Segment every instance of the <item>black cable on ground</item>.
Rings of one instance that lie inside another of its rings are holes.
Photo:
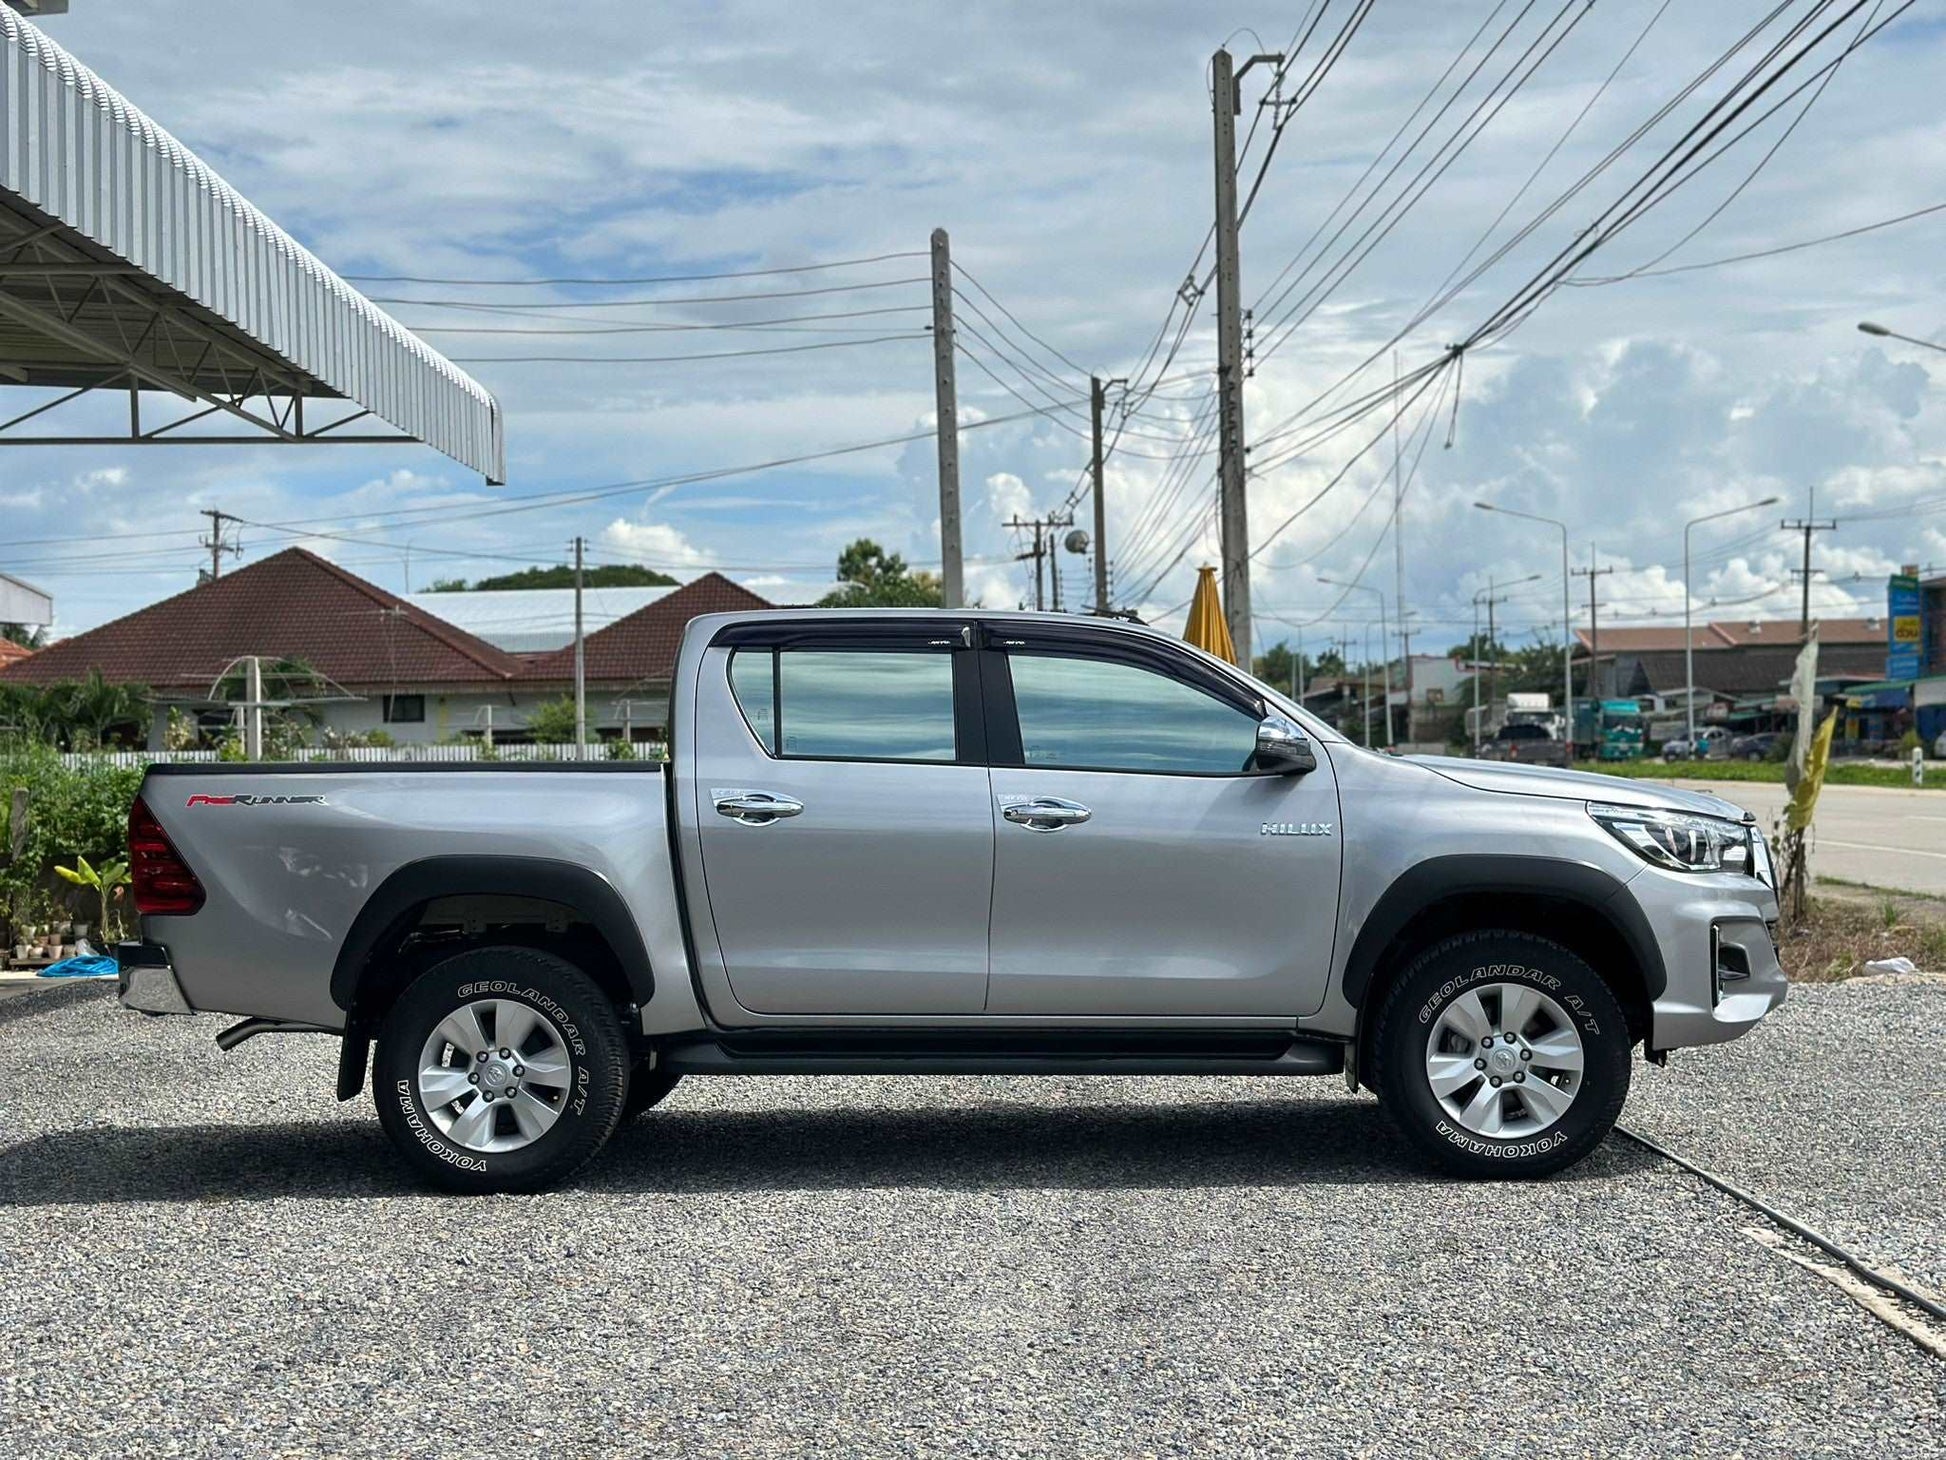
[[[1870,1265],[1840,1245],[1732,1183],[1646,1137],[1617,1124],[1615,1131],[1633,1142],[1681,1167],[1707,1184],[1723,1192],[1836,1259],[1861,1279],[1919,1309],[1938,1321],[1946,1324],[1946,1305],[1926,1296],[1900,1280]]]

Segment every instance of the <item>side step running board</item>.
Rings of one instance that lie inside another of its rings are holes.
[[[744,1075],[997,1074],[1050,1075],[1095,1074],[1120,1075],[1333,1075],[1344,1069],[1344,1046],[1333,1042],[1293,1039],[1274,1052],[1230,1053],[1201,1050],[1081,1048],[1026,1045],[965,1050],[899,1047],[822,1049],[811,1046],[787,1048],[736,1048],[711,1040],[672,1043],[662,1046],[656,1066],[671,1073]]]

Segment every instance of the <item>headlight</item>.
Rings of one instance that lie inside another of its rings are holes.
[[[1683,872],[1754,872],[1752,831],[1739,822],[1679,812],[1590,803],[1588,812],[1603,828],[1654,865]]]
[[[1761,832],[1752,826],[1749,831],[1750,858],[1749,871],[1773,891],[1777,885],[1775,870],[1767,843]]]

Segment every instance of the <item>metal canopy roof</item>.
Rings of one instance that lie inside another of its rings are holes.
[[[344,282],[232,189],[203,162],[30,23],[0,6],[0,380],[68,392],[0,423],[0,444],[114,444],[423,441],[496,483],[504,478],[504,427],[498,404],[486,389]],[[127,435],[28,434],[14,429],[90,391],[127,391]],[[174,407],[144,423],[141,391],[168,391],[195,406],[188,414]],[[191,425],[217,415],[250,434],[212,435]],[[375,416],[405,435],[371,435],[343,429]],[[349,401],[352,409],[305,410],[306,398]]]

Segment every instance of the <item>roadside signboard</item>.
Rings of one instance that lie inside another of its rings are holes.
[[[1923,667],[1923,622],[1919,579],[1910,575],[1892,575],[1888,581],[1888,651],[1885,679],[1892,680],[1917,678]]]

